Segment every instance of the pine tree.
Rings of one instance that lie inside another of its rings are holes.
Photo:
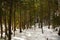
[[[11,33],[12,35],[11,28],[11,18],[12,10],[13,0],[10,0],[9,5],[10,3],[10,8],[9,15],[8,26],[8,30],[9,28],[8,32],[9,30],[8,40],[11,40]]]
[[[3,36],[2,37],[3,32],[2,21],[2,0],[0,0],[0,21],[1,33],[1,39]]]

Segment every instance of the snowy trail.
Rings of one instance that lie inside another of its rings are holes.
[[[47,27],[43,27],[44,31],[43,29],[44,33],[42,35],[42,30],[39,28],[34,29],[36,30],[32,29],[29,29],[25,30],[21,33],[20,34],[17,30],[16,32],[16,36],[11,38],[13,39],[11,40],[47,40],[48,37],[48,40],[60,40],[60,36],[58,36],[56,32],[53,31],[53,29],[48,29]]]

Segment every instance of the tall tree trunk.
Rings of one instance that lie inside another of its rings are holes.
[[[44,33],[43,30],[43,22],[44,12],[43,7],[43,3],[42,2],[44,1],[41,0],[40,5],[41,6],[40,10],[41,14],[40,15],[40,19],[41,25],[42,33]]]
[[[25,28],[25,20],[23,23],[23,31]]]
[[[1,38],[3,38],[2,34],[3,36],[3,31],[2,20],[2,15],[0,19],[1,19],[1,25],[0,23],[1,29]]]
[[[8,40],[11,40],[11,33],[12,35],[11,28],[11,18],[12,10],[13,0],[10,0],[10,11],[9,16],[8,25],[9,33]]]
[[[22,27],[21,16],[21,8],[20,10],[20,15],[19,22],[20,34],[22,31]]]
[[[19,23],[19,27],[20,27],[20,34],[22,32],[22,23],[21,22]],[[21,20],[20,20],[21,21]]]
[[[41,24],[39,19],[39,25],[38,23],[39,28],[41,28],[40,24]]]
[[[7,35],[7,31],[6,20],[6,11],[5,14],[5,20],[4,18],[5,26],[5,40],[8,40],[6,39]]]
[[[41,19],[41,25],[42,33],[44,33],[43,30],[43,21]]]
[[[50,29],[50,11],[51,13],[50,8],[50,3],[49,5],[50,1],[48,0],[48,29]]]
[[[15,15],[16,9],[16,5],[14,8],[14,35],[15,37],[16,26]]]
[[[2,0],[0,0],[0,21],[1,33],[1,38],[3,38],[2,33],[3,35],[3,31],[2,22]]]

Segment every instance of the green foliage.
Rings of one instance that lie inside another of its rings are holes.
[[[41,20],[46,20],[46,23],[47,22],[50,16],[53,16],[54,12],[57,10],[57,6],[58,6],[57,0],[13,0],[12,2],[14,3],[12,5],[13,8],[12,8],[12,15],[11,15],[12,24],[14,21],[15,20],[16,24],[17,25],[17,23],[19,24],[19,20],[24,23],[29,24],[29,23],[33,25],[35,23],[35,20],[37,20],[37,17],[40,22]],[[5,11],[3,11],[3,16],[5,15],[5,12],[6,12],[6,17],[7,19],[6,19],[8,23],[8,19],[10,18],[8,17],[9,16],[10,6],[9,6],[10,4],[9,4],[9,1],[6,1],[5,5],[3,5],[3,8],[5,9]],[[59,19],[59,20],[55,20],[56,18],[53,18],[53,20],[52,21],[54,21],[55,23],[58,23],[57,21],[59,21],[60,19],[57,17],[57,19]],[[15,19],[14,19],[14,10],[15,10]],[[4,3],[4,0],[3,3]],[[4,17],[3,17],[4,18]],[[38,17],[39,17],[39,18]],[[18,21],[18,22],[17,22]],[[59,25],[60,25],[60,24]]]

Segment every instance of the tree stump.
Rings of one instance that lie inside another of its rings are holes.
[[[60,36],[60,29],[59,27],[58,35]]]

